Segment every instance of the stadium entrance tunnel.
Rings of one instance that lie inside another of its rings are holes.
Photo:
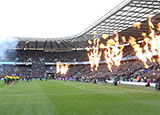
[[[50,79],[55,79],[55,73],[53,72],[46,72],[46,76]]]

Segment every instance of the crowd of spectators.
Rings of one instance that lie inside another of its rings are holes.
[[[79,78],[83,78],[81,77],[87,78],[94,77],[98,79],[98,78],[113,79],[117,77],[125,81],[132,81],[133,79],[137,79],[138,75],[141,79],[141,81],[145,81],[146,83],[146,79],[150,79],[153,83],[155,78],[160,72],[160,68],[159,64],[152,63],[150,64],[150,68],[146,69],[144,67],[143,63],[140,61],[125,61],[124,63],[123,61],[119,67],[113,66],[112,68],[112,72],[109,70],[106,64],[100,64],[100,65],[97,71],[91,71],[90,66],[91,65],[71,65],[69,66],[69,70],[66,75],[60,75],[58,74],[54,77],[62,77]],[[46,71],[51,72],[56,72],[56,67],[54,66],[46,66],[45,70],[40,70],[36,71],[32,70],[32,66],[30,65],[17,66],[15,65],[4,65],[0,66],[0,77],[4,77],[6,75],[10,75],[15,74],[21,77],[28,77],[26,76],[33,77],[44,77]],[[49,69],[52,68],[54,69]]]
[[[146,81],[146,78],[151,80],[153,83],[156,76],[156,75],[160,73],[160,67],[158,63],[153,63],[147,62],[150,67],[151,68],[145,69],[143,63],[140,61],[136,60],[133,60],[129,61],[125,61],[120,63],[122,64],[118,67],[114,66],[112,66],[112,72],[109,70],[106,64],[100,64],[100,65],[97,71],[91,71],[90,66],[91,65],[70,65],[69,70],[65,76],[66,77],[76,78],[85,77],[83,78],[91,77],[100,78],[113,79],[117,77],[125,81],[131,81],[139,76],[140,76],[141,80],[142,81]],[[9,55],[2,60],[0,61],[5,61],[6,58],[8,60],[6,61],[26,62],[55,62],[59,61],[64,62],[73,62],[88,61],[87,51],[82,50],[82,51],[59,52],[54,52],[34,51],[22,50],[18,50],[14,52],[11,51],[6,53]],[[51,72],[56,72],[56,68],[55,65],[51,65],[45,66],[45,69],[41,69],[34,71],[32,69],[32,65],[1,65],[0,68],[0,73],[1,71],[0,77],[3,77],[4,75],[11,74],[16,74],[21,77],[27,77],[25,76],[34,77],[44,77],[46,72],[46,71]],[[124,52],[123,56],[125,57],[134,56],[135,54],[131,46],[127,46],[124,48]],[[61,77],[59,76],[65,77],[62,75],[58,75],[58,73],[57,76]],[[103,57],[102,60],[104,60]]]
[[[48,52],[36,50],[31,51],[29,50],[18,50],[13,53],[14,52],[8,52],[6,57],[5,58],[1,58],[1,61],[8,61],[25,62],[37,62],[41,61],[50,62],[58,62],[56,61],[69,62],[84,61],[88,61],[87,52],[88,51],[83,50],[77,51],[61,52]]]
[[[0,57],[0,61],[10,61],[14,62],[12,61],[21,62],[39,62],[37,61],[54,62],[61,61],[64,62],[73,62],[88,61],[88,57],[87,55],[88,51],[84,50],[77,50],[65,52],[48,52],[41,50],[8,50],[6,53],[5,57]],[[123,57],[131,56],[134,55],[133,50],[131,46],[125,46],[125,48],[123,50]],[[102,53],[101,60],[104,60],[104,57]],[[104,51],[102,50],[101,50],[102,52]]]
[[[160,66],[158,64],[150,63],[150,68],[146,69],[144,67],[143,63],[140,61],[125,61],[127,62],[122,62],[120,66],[119,67],[113,66],[112,68],[112,72],[109,70],[106,64],[101,64],[98,69],[98,71],[91,71],[90,67],[89,65],[71,66],[69,72],[68,71],[67,76],[78,77],[84,76],[85,77],[91,76],[109,79],[113,79],[117,77],[118,77],[122,80],[127,81],[131,81],[139,76],[143,79],[144,77],[147,77],[147,79],[153,79],[157,76],[156,75],[160,73]],[[141,80],[143,81],[145,80]]]

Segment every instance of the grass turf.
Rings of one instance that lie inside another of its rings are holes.
[[[34,80],[31,82],[24,82],[20,81],[19,83],[10,85],[8,86],[3,84],[3,81],[0,81],[0,114],[3,115],[55,115],[112,115],[145,115],[160,114],[160,92],[154,90],[154,88],[147,87],[129,86],[124,85],[114,86],[111,84],[97,84],[85,83],[57,81],[53,80],[45,81]]]

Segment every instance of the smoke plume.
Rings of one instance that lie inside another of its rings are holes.
[[[3,59],[9,58],[11,56],[12,58],[14,54],[15,56],[16,50],[15,49],[19,41],[17,38],[9,37],[0,36],[0,58]]]

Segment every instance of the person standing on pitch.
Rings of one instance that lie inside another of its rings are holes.
[[[46,74],[45,78],[47,82],[48,79],[48,76]]]

